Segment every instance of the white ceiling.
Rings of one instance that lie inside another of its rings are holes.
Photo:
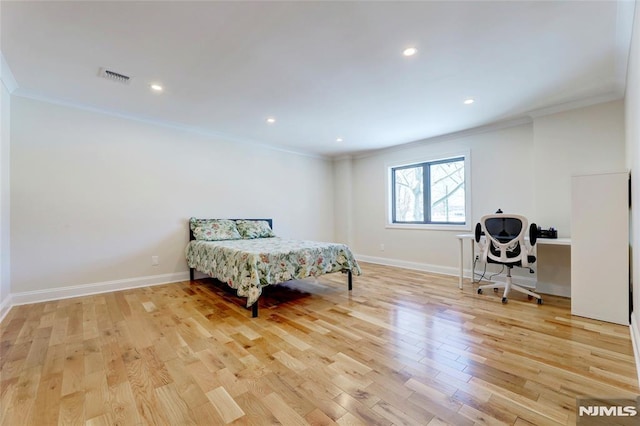
[[[161,2],[42,2],[0,1],[1,49],[18,85],[15,95],[47,99],[171,125],[239,141],[257,142],[305,153],[337,155],[387,147],[521,117],[537,111],[623,97],[634,1],[607,1],[335,2],[243,2],[183,1]],[[100,66],[134,77],[128,86],[97,77]],[[161,82],[166,88],[161,95],[148,90],[151,82]],[[419,48],[417,56],[406,58],[401,53],[407,45]],[[273,126],[265,123],[269,115],[278,119]],[[473,105],[463,105],[464,98],[475,98]]]

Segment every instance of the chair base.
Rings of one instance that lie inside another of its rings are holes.
[[[478,287],[477,292],[478,294],[482,294],[483,290],[486,289],[491,288],[495,291],[500,288],[504,288],[504,291],[502,299],[502,303],[508,303],[508,295],[511,290],[515,290],[528,295],[529,299],[536,298],[538,304],[544,304],[541,296],[516,284],[513,284],[511,274],[510,267],[507,274],[505,283],[498,283],[483,285]]]

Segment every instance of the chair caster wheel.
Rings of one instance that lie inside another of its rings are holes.
[[[502,303],[505,304],[508,302],[508,299],[505,297],[502,298]]]
[[[477,290],[477,294],[482,294],[483,292],[483,290],[479,288]]]
[[[497,288],[493,288],[494,293],[497,293],[499,289]]]
[[[538,299],[537,302],[538,305],[542,305],[543,304],[543,300],[542,299]]]

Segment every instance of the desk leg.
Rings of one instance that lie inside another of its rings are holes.
[[[463,266],[464,262],[463,255],[463,239],[459,237],[459,289],[463,289]]]
[[[471,238],[470,243],[470,251],[471,255],[470,260],[471,280],[473,284],[473,282],[475,278],[475,270],[474,266],[475,266],[474,262],[475,256],[475,240]]]

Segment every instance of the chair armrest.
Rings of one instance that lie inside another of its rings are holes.
[[[537,229],[537,225],[534,223],[532,223],[529,228],[529,240],[531,247],[535,246],[535,245],[537,241],[538,234]]]
[[[475,241],[478,243],[480,243],[482,231],[482,227],[480,223],[477,223],[475,229]]]

